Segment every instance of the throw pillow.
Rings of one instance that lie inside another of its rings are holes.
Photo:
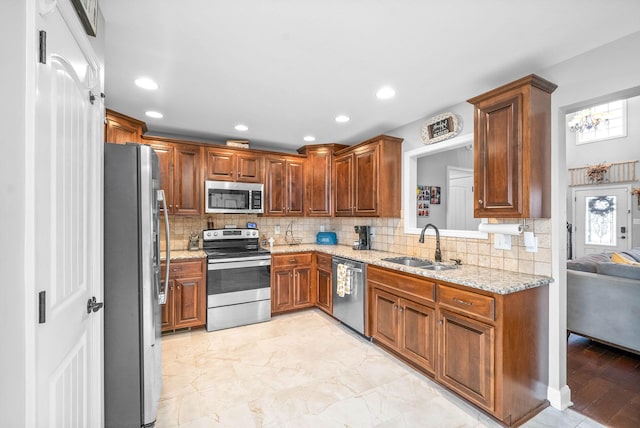
[[[613,253],[611,256],[611,261],[615,263],[621,264],[625,264],[637,266],[640,266],[640,263],[630,259],[619,253]]]

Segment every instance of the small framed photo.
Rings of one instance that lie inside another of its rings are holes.
[[[98,0],[71,0],[72,3],[88,35],[96,37],[97,32],[98,10]]]

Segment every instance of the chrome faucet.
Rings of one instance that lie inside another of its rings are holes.
[[[429,223],[424,226],[421,232],[420,237],[418,242],[420,243],[424,243],[424,238],[425,232],[428,227],[432,227],[435,231],[436,237],[436,247],[435,254],[434,258],[436,262],[440,262],[442,261],[442,257],[440,247],[440,238],[439,229],[433,224]]]

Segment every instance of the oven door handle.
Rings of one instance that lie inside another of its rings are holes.
[[[251,267],[271,266],[271,259],[262,260],[237,261],[228,263],[226,262],[215,262],[213,263],[209,262],[208,266],[208,270],[222,270]]]

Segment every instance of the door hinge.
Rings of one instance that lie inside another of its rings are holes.
[[[89,90],[89,100],[92,105],[94,104],[96,97],[91,90],[90,92]]]
[[[38,297],[39,303],[38,301],[39,309],[39,323],[42,324],[46,322],[46,291],[40,291],[38,295]]]
[[[46,64],[46,31],[40,29],[39,34],[39,62],[43,64]]]

